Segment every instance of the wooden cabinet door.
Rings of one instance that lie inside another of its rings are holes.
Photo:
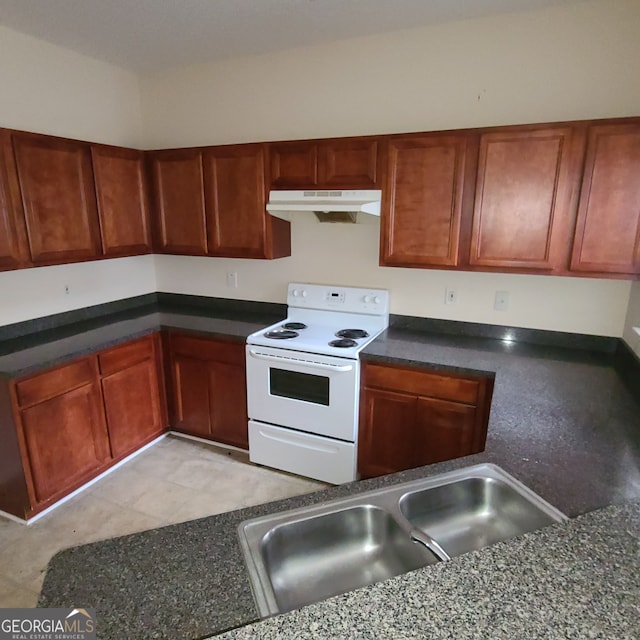
[[[381,214],[381,264],[391,266],[456,266],[459,260],[459,243],[467,157],[468,137],[464,135],[456,136],[430,135],[392,139],[388,144],[386,186],[383,192],[383,206]]]
[[[540,129],[513,130],[488,133],[481,135],[470,258],[470,265],[511,269],[518,268],[549,271],[566,269],[572,221],[572,188],[578,181],[581,152],[577,151],[571,127],[551,127]]]
[[[640,124],[594,126],[589,129],[587,153],[570,270],[605,273],[640,274]]]
[[[99,229],[90,151],[88,144],[75,141],[58,139],[36,134],[13,133],[12,137],[23,207],[26,220],[29,246],[33,264],[48,264],[96,258],[100,255]]]
[[[413,454],[414,467],[452,459],[474,453],[474,444],[476,428],[476,407],[459,403],[432,398],[420,397],[417,401],[417,415]]]
[[[20,418],[22,434],[28,456],[35,500],[39,503],[58,497],[86,481],[109,461],[109,445],[97,377],[92,358],[37,375],[16,384],[17,396],[21,405]]]
[[[378,166],[379,144],[378,140],[365,138],[347,138],[319,142],[318,148],[318,186],[323,187],[341,189],[375,189],[380,184]]]
[[[147,197],[143,153],[132,149],[92,145],[91,149],[102,244],[102,251],[105,256],[135,255],[149,252],[151,246]]]
[[[271,177],[270,182],[272,189],[292,189],[315,188],[318,184],[318,143],[306,141],[274,143],[269,145],[270,168]]]
[[[245,353],[244,342],[210,339],[175,333],[168,338],[169,354],[172,364],[174,403],[174,414],[171,425],[177,430],[243,448],[248,448],[248,424],[246,398]]]
[[[174,397],[175,419],[174,427],[178,430],[194,435],[205,437],[210,437],[211,431],[211,423],[209,399],[209,365],[206,361],[176,354],[173,358],[172,372],[174,383]]]
[[[0,129],[0,270],[15,269],[28,265],[29,261],[29,254],[21,202],[19,196],[10,133],[6,130]]]
[[[211,436],[213,440],[236,446],[248,450],[248,424],[246,390],[246,381],[244,361],[244,349],[242,349],[242,364],[232,364],[213,362],[210,369],[210,402],[211,424]]]
[[[160,434],[165,426],[164,422],[157,362],[153,337],[145,337],[100,353],[98,357],[102,376],[101,383],[112,455],[115,459],[130,453]]]
[[[207,238],[205,214],[204,187],[201,152],[198,148],[166,151],[148,152],[150,168],[156,250],[167,253],[193,255],[207,255]]]
[[[413,395],[375,389],[366,388],[360,410],[360,422],[358,442],[358,471],[363,478],[379,476],[414,467],[414,435],[416,420],[417,398]]]
[[[265,190],[264,157],[262,145],[237,145],[239,146],[211,148],[205,151],[203,157],[205,193],[207,213],[208,246],[209,254],[213,255],[233,257],[262,258],[268,257],[267,244],[267,216],[265,208]]]

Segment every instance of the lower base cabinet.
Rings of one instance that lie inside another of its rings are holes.
[[[22,518],[29,518],[89,481],[129,454],[161,434],[167,425],[160,359],[159,336],[151,335],[25,378],[3,382],[0,391],[0,435],[3,445],[0,452],[0,509]]]
[[[362,478],[378,476],[480,452],[485,447],[489,411],[494,381],[488,378],[451,376],[444,372],[433,372],[412,368],[363,362],[362,375],[358,453],[358,471]]]
[[[245,364],[245,353],[244,342],[240,342],[203,338],[172,332],[168,338],[168,346],[173,402],[171,426],[175,430],[248,450],[248,423],[246,397]]]

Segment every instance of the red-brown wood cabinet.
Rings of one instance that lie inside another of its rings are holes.
[[[23,211],[26,224],[31,261],[35,266],[98,258],[101,254],[99,226],[90,149],[87,143],[36,134],[12,132],[11,136]]]
[[[171,423],[174,430],[235,446],[248,450],[248,419],[247,415],[244,342],[207,338],[172,332],[168,338],[168,345],[173,403]]]
[[[457,266],[460,261],[460,240],[464,199],[472,202],[473,186],[469,179],[475,166],[474,143],[472,136],[464,134],[394,136],[388,142],[386,175],[383,193],[380,261],[382,265],[415,267],[426,266]]]
[[[462,376],[410,367],[363,362],[362,373],[358,451],[358,471],[362,477],[373,477],[484,451],[494,379],[480,376]]]
[[[31,517],[87,482],[126,456],[161,434],[168,425],[158,335],[144,337],[50,369],[14,380],[3,380],[0,386],[0,435],[3,444],[0,454],[0,509],[22,518]]]
[[[640,121],[627,124],[595,125],[588,130],[588,144],[570,270],[577,272],[592,272],[596,274],[640,274]]]
[[[151,252],[151,241],[147,189],[143,152],[125,148],[100,145],[92,145],[91,150],[101,234],[102,254],[108,257],[145,254]]]
[[[269,158],[271,171],[270,186],[275,189],[322,189],[326,188],[341,189],[374,189],[380,187],[382,179],[382,149],[381,140],[375,137],[298,141],[273,143],[269,144]]]

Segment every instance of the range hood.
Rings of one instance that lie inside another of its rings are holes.
[[[291,220],[315,214],[320,222],[356,222],[358,214],[365,214],[375,216],[380,216],[381,190],[303,190],[299,191],[283,190],[271,190],[269,196],[269,200],[265,210],[272,215],[287,220]]]

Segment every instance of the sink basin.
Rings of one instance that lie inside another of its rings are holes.
[[[478,549],[557,522],[557,518],[539,506],[532,497],[497,478],[480,476],[468,478],[435,487],[412,492],[403,496],[400,501],[400,511],[410,523],[422,531],[426,532],[442,546],[451,557]]]
[[[287,611],[453,557],[551,524],[566,521],[566,516],[496,465],[482,464],[311,506],[249,520],[240,524],[238,531],[256,605],[262,617]]]
[[[277,525],[268,531],[260,543],[261,556],[269,577],[279,611],[289,611],[309,603],[377,582],[435,562],[437,558],[414,543],[398,523],[387,511],[375,506],[366,504]]]

